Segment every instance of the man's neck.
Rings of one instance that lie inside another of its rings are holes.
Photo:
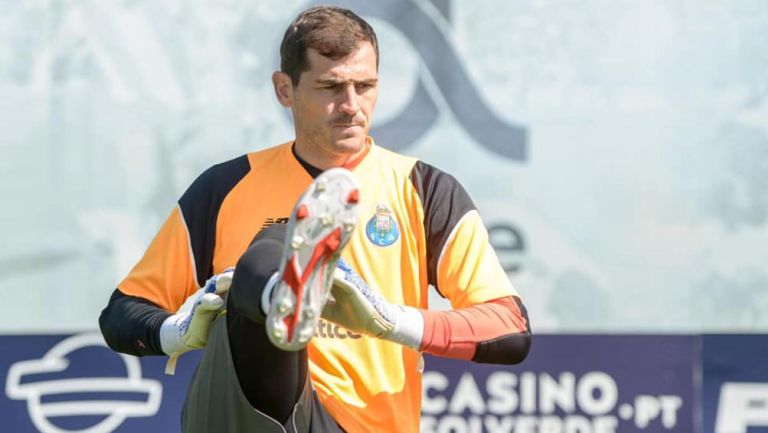
[[[296,159],[302,166],[309,175],[314,179],[321,174],[324,170],[312,165],[306,161],[300,156],[297,154],[296,149],[295,142],[291,149],[293,155]]]
[[[369,148],[370,144],[366,142],[360,151],[354,154],[325,154],[321,152],[312,151],[314,148],[309,148],[306,144],[295,141],[293,147],[293,154],[303,163],[321,170],[322,171],[335,167],[345,167],[349,168],[355,166],[366,154]]]

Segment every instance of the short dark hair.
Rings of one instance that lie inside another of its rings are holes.
[[[289,75],[294,86],[298,85],[301,73],[310,69],[307,51],[310,48],[317,50],[321,55],[336,60],[340,59],[354,52],[361,42],[371,42],[376,55],[376,65],[378,69],[379,53],[376,35],[372,27],[362,18],[350,10],[334,6],[317,6],[306,10],[299,14],[286,30],[280,47],[281,65],[281,71]]]

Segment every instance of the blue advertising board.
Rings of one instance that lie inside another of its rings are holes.
[[[612,336],[546,335],[535,337],[531,353],[523,365],[510,367],[490,366],[437,358],[427,358],[424,382],[422,432],[488,432],[541,433],[678,432],[685,433],[694,432],[694,366],[696,359],[695,336]]]
[[[768,433],[768,335],[645,336],[641,335],[536,335],[530,357],[521,366],[495,366],[426,356],[424,376],[422,432],[604,433],[623,432]],[[0,431],[18,433],[77,433],[178,432],[181,405],[200,353],[189,353],[180,359],[175,377],[164,375],[165,357],[139,358],[118,354],[107,348],[98,332],[73,335],[32,335],[0,336],[0,385],[4,386],[0,398]]]
[[[175,376],[164,375],[165,358],[157,357],[140,358],[118,354],[107,348],[100,334],[89,333],[70,336],[0,336],[0,345],[3,349],[0,359],[0,382],[5,388],[0,398],[0,431],[12,433],[55,433],[84,432],[93,433],[178,432],[181,408],[186,390],[199,357],[197,352],[180,357]]]
[[[704,335],[702,339],[702,405],[703,433],[768,433],[768,335]]]

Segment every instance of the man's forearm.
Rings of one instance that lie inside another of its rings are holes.
[[[421,310],[424,320],[424,334],[420,350],[438,356],[470,360],[482,363],[507,364],[515,364],[523,361],[527,355],[530,347],[531,334],[526,310],[518,298],[512,296],[457,310],[441,311]]]
[[[159,333],[162,323],[171,314],[148,300],[123,294],[119,290],[115,290],[111,297],[107,306],[102,312],[99,319],[100,329],[109,347],[116,351],[137,356],[152,355],[164,355],[160,345]]]

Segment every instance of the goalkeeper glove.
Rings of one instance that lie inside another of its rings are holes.
[[[215,275],[206,282],[205,286],[189,297],[176,314],[172,315],[165,319],[160,328],[160,342],[162,350],[170,356],[165,369],[165,373],[173,376],[178,356],[188,351],[204,347],[207,341],[210,325],[223,308],[224,304],[224,296],[229,289],[231,284],[234,268],[230,268],[219,274]]]
[[[396,342],[412,348],[418,350],[422,340],[424,324],[423,315],[415,308],[391,304],[377,291],[372,288],[344,261],[340,259],[335,270],[333,284],[329,298],[322,311],[322,318],[340,325],[351,331]]]

